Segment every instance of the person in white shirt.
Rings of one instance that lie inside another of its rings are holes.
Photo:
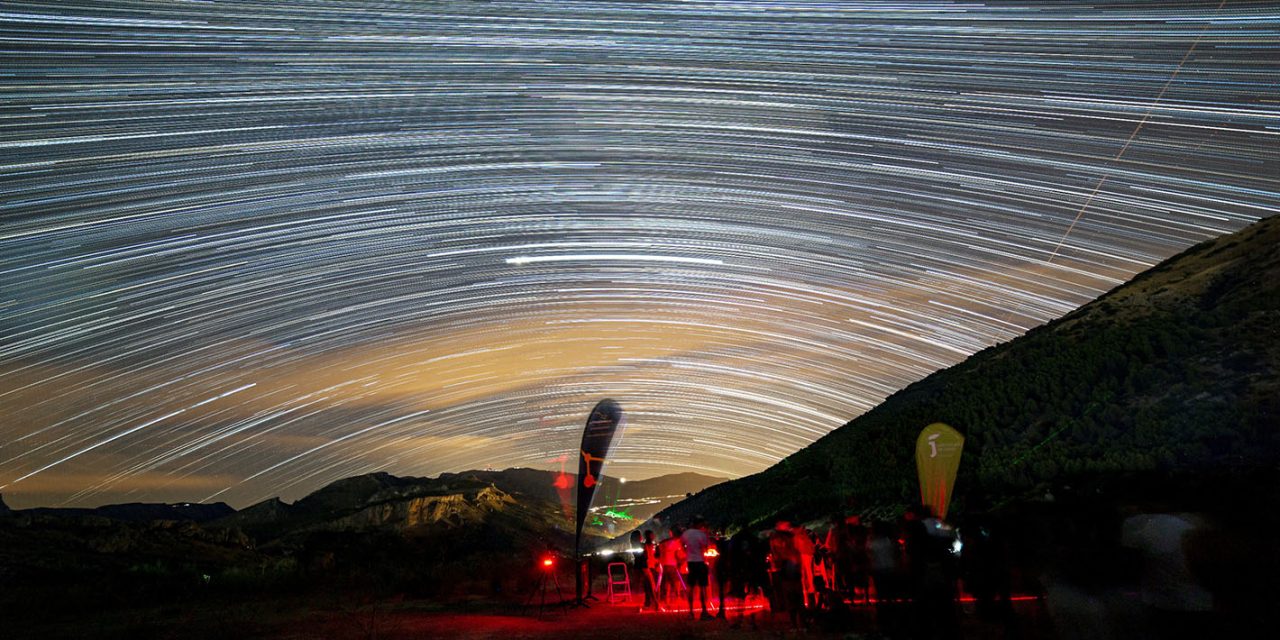
[[[694,604],[694,589],[699,590],[702,611],[701,618],[705,620],[715,619],[708,613],[708,568],[704,554],[710,545],[710,541],[705,520],[700,516],[695,516],[691,528],[682,534],[681,539],[686,555],[689,580],[687,596],[691,620],[694,616],[693,610]]]

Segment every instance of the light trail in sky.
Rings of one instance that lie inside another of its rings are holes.
[[[532,256],[523,256],[507,258],[505,263],[516,265],[551,262],[570,262],[574,261],[599,262],[617,261],[630,262],[665,262],[721,266],[724,262],[714,259],[643,254],[564,254],[562,255]]]
[[[914,380],[1062,315],[1182,249],[1280,211],[1280,8],[1273,2],[596,2],[380,3],[297,1],[190,2],[113,0],[106,2],[7,2],[0,10],[0,488],[10,506],[222,498],[239,507],[276,494],[291,500],[337,478],[374,471],[420,476],[487,466],[559,469],[555,460],[575,447],[585,415],[601,397],[615,397],[632,416],[610,471],[631,478],[688,470],[733,476],[757,472],[855,417]]]
[[[1177,65],[1152,102],[1151,107],[1147,109],[1115,156],[1112,161],[1119,161],[1124,155],[1149,119],[1153,108],[1160,103],[1165,94],[1176,79],[1187,61],[1196,50],[1204,31],[1209,26],[1207,21]],[[1106,183],[1107,178],[1104,174],[1098,181],[1097,185],[1093,188],[1050,255],[1046,262],[1052,262],[1097,194]],[[1221,0],[1210,17],[1210,21],[1217,17],[1218,12],[1225,6],[1227,0]]]

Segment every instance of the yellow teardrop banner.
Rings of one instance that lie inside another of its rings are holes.
[[[939,518],[945,519],[952,493],[961,457],[964,440],[964,436],[950,426],[940,422],[928,425],[921,431],[916,444],[916,460],[922,503],[930,507]]]

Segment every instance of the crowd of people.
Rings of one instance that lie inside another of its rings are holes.
[[[734,625],[757,624],[756,615],[766,609],[772,615],[785,615],[797,629],[812,624],[818,617],[852,624],[851,607],[875,607],[874,623],[885,636],[954,637],[958,632],[957,590],[959,583],[976,601],[976,614],[990,620],[1010,612],[1009,572],[998,541],[980,524],[966,528],[963,535],[919,505],[895,521],[866,523],[858,516],[834,515],[824,527],[812,529],[783,518],[764,531],[739,530],[731,538],[709,528],[705,520],[697,517],[685,527],[671,526],[660,540],[654,530],[636,531],[632,537],[635,573],[645,596],[645,610],[687,612],[688,617],[731,619]]]

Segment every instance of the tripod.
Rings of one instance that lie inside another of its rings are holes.
[[[544,565],[539,572],[537,581],[524,605],[526,611],[533,606],[534,599],[538,600],[538,617],[541,617],[548,605],[547,598],[550,589],[553,583],[556,591],[556,600],[549,605],[553,607],[567,608],[570,604],[565,601],[554,565]]]

